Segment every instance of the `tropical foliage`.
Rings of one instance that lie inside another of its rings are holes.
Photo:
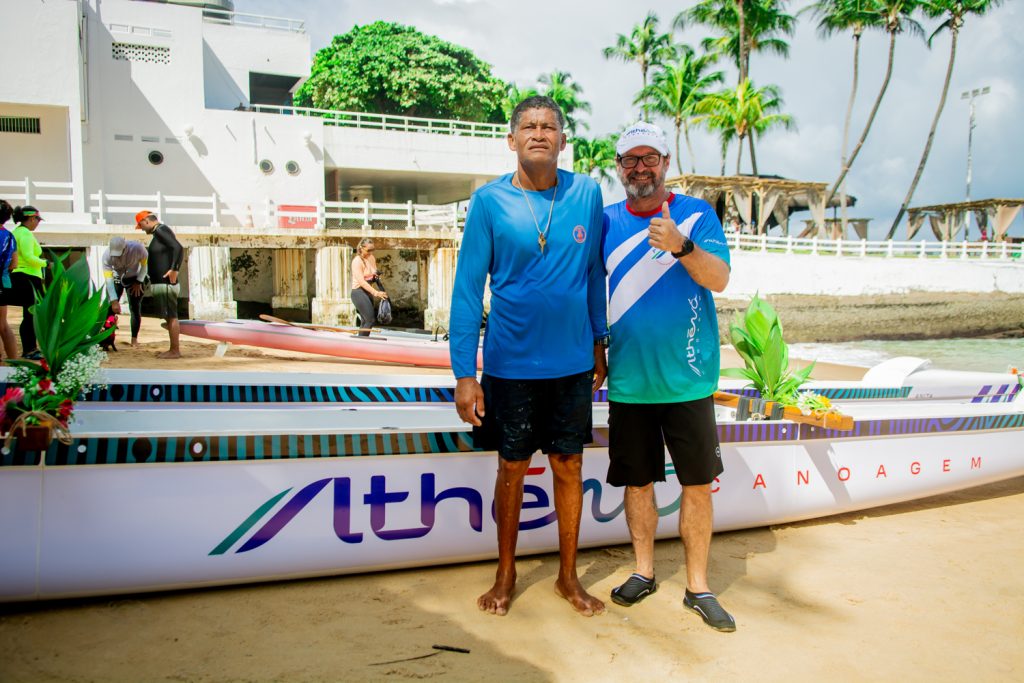
[[[506,94],[501,103],[501,109],[505,121],[509,121],[516,106],[522,101],[528,98],[539,94],[536,88],[530,87],[520,89],[515,83],[509,83],[507,86]]]
[[[861,40],[865,31],[871,29],[881,29],[883,25],[881,14],[875,10],[874,0],[821,0],[805,8],[801,12],[810,12],[818,21],[818,33],[823,38],[830,38],[838,33],[849,31],[853,37],[852,74],[851,87],[844,119],[840,157],[840,168],[846,167],[847,162],[850,130],[854,105],[858,90]],[[839,187],[844,220],[843,235],[846,230],[845,226],[847,197],[844,183]]]
[[[740,173],[743,148],[743,142],[776,127],[793,128],[795,123],[790,115],[778,112],[782,104],[779,88],[771,85],[757,88],[747,79],[734,90],[726,90],[706,96],[696,107],[696,111],[702,115],[697,119],[711,129],[719,132],[722,141],[723,159],[729,140],[736,138],[739,142],[737,155],[736,174]],[[754,175],[758,173],[754,145],[750,144],[751,162]]]
[[[784,341],[782,325],[774,308],[755,294],[745,313],[737,313],[730,326],[731,342],[745,364],[745,368],[729,368],[721,370],[722,376],[748,379],[765,400],[772,401],[785,405],[796,405],[798,399],[797,390],[808,380],[813,369],[814,363],[794,372],[789,369],[788,347]]]
[[[937,126],[945,105],[956,56],[957,40],[966,17],[971,14],[979,16],[1000,4],[1001,0],[925,0],[923,7],[925,14],[931,17],[945,17],[945,19],[928,39],[929,47],[937,35],[946,30],[950,32],[950,55],[938,105],[930,127],[923,153],[907,194],[887,234],[887,240],[892,238],[912,198],[925,167],[934,139]]]
[[[919,6],[919,0],[871,0],[870,5],[878,17],[878,22],[889,35],[888,55],[885,76],[857,143],[842,167],[839,175],[826,197],[826,206],[830,202],[851,168],[866,140],[889,84],[893,70],[896,39],[898,35],[905,32],[915,36],[923,36],[923,30],[920,24],[910,16]]]
[[[675,130],[675,155],[678,172],[683,173],[680,149],[680,133],[684,133],[692,172],[696,174],[695,157],[689,135],[689,123],[694,116],[697,103],[707,96],[709,87],[723,81],[722,71],[707,72],[715,60],[711,55],[698,55],[691,46],[684,44],[675,45],[672,57],[659,65],[653,79],[653,83],[639,93],[636,102],[648,102],[652,111],[672,120]]]
[[[589,175],[600,182],[606,182],[615,177],[613,171],[615,164],[615,146],[616,136],[611,135],[590,139],[582,137],[571,138],[570,141],[573,146],[574,156],[574,170],[578,173]]]
[[[615,45],[606,47],[603,51],[605,58],[637,63],[641,71],[642,92],[648,87],[648,70],[671,54],[671,35],[658,32],[659,19],[653,12],[649,12],[644,21],[634,26],[629,36],[618,34]],[[640,97],[644,121],[648,119],[648,106],[645,99]]]
[[[574,81],[570,73],[556,70],[548,74],[544,74],[539,77],[539,94],[549,97],[559,105],[566,119],[566,133],[569,137],[576,135],[579,127],[588,128],[587,124],[579,119],[579,112],[591,113],[591,105],[582,98],[582,87]]]
[[[491,75],[491,67],[467,49],[396,23],[379,21],[365,26],[357,26],[344,35],[335,36],[331,43],[316,53],[309,78],[294,96],[294,105],[320,108],[424,117],[498,122],[502,117],[502,102],[506,95],[508,85]]]
[[[755,53],[770,53],[788,57],[789,45],[782,36],[792,36],[795,30],[796,19],[783,11],[784,0],[702,0],[695,5],[680,13],[673,22],[675,26],[682,29],[689,24],[701,24],[718,31],[719,35],[706,38],[702,43],[706,50],[728,56],[738,68],[738,84],[750,77],[750,54]]]
[[[52,280],[37,297],[33,309],[35,331],[43,359],[41,363],[12,359],[6,361],[16,369],[8,381],[10,387],[2,400],[3,418],[8,421],[21,421],[28,425],[54,423],[66,427],[73,411],[73,402],[92,381],[105,355],[96,345],[114,333],[114,327],[106,327],[108,304],[105,289],[95,289],[91,284],[87,261],[81,259],[65,270],[61,258],[54,257]]]

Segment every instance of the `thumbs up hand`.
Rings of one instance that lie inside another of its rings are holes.
[[[668,202],[662,203],[662,213],[660,217],[653,218],[649,226],[648,244],[653,248],[668,252],[677,252],[682,249],[684,237],[679,231],[670,213]]]

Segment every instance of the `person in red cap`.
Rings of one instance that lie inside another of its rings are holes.
[[[32,360],[38,360],[43,357],[39,351],[35,332],[33,316],[30,309],[35,303],[37,293],[41,291],[43,282],[43,269],[48,266],[48,261],[42,257],[42,249],[33,233],[43,219],[35,207],[27,205],[13,209],[13,218],[19,224],[13,232],[17,245],[17,264],[11,274],[12,287],[10,303],[22,307],[23,317],[19,330],[22,347],[22,357]]]
[[[136,216],[136,229],[142,230],[152,237],[148,250],[148,269],[151,285],[151,291],[159,316],[165,319],[164,327],[169,331],[170,349],[157,356],[161,358],[180,358],[179,335],[179,327],[177,311],[179,291],[178,274],[185,251],[169,227],[159,221],[157,216],[149,211],[141,211]]]

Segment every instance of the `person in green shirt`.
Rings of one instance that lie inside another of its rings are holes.
[[[16,207],[13,216],[18,225],[13,232],[17,245],[17,264],[11,273],[12,291],[11,304],[22,306],[23,316],[19,331],[22,347],[22,357],[38,361],[41,357],[35,334],[33,316],[29,308],[35,304],[37,293],[42,290],[43,278],[43,269],[47,267],[48,261],[42,257],[42,249],[33,233],[43,219],[36,208],[32,206]]]

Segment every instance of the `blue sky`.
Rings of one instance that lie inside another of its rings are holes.
[[[539,74],[557,70],[569,71],[582,86],[584,98],[592,104],[589,134],[613,133],[638,116],[632,100],[641,83],[638,66],[604,59],[601,49],[614,43],[618,33],[627,33],[652,9],[661,19],[664,30],[685,3],[660,1],[641,3],[601,0],[584,3],[555,0],[379,0],[375,2],[326,0],[235,0],[236,11],[304,19],[315,52],[334,36],[378,19],[399,22],[465,46],[492,65],[495,76],[524,85],[533,84]],[[960,35],[950,91],[927,165],[911,206],[964,200],[969,106],[959,93],[972,88],[991,86],[991,93],[976,100],[976,127],[974,131],[972,198],[1024,197],[1024,135],[1020,123],[1024,99],[1024,11],[1018,2],[1007,1],[980,19],[969,16]],[[832,183],[838,174],[843,120],[852,74],[852,39],[847,35],[819,40],[810,17],[800,20],[788,59],[754,54],[750,73],[755,85],[773,84],[781,87],[785,111],[796,118],[797,130],[770,132],[757,146],[759,171],[801,180]],[[872,237],[888,228],[912,180],[938,100],[949,56],[950,34],[943,33],[929,47],[921,40],[903,34],[897,41],[894,74],[870,134],[848,178],[848,191],[860,199],[849,215],[872,218]],[[883,78],[888,45],[885,33],[869,33],[862,39],[860,81],[851,138],[860,132]],[[718,174],[720,160],[717,140],[700,130],[692,135],[698,173]],[[695,46],[709,32],[697,26],[676,37]],[[1017,218],[1010,234],[1024,234],[1024,216]],[[621,199],[621,188],[607,190],[606,199]],[[735,169],[735,146],[730,150],[727,171]],[[735,84],[735,71],[726,66],[727,82]],[[810,2],[790,2],[792,14]],[[938,21],[922,20],[929,35]],[[744,172],[749,172],[748,152],[744,152]],[[672,137],[671,123],[659,120]],[[902,225],[896,239],[906,235]]]

